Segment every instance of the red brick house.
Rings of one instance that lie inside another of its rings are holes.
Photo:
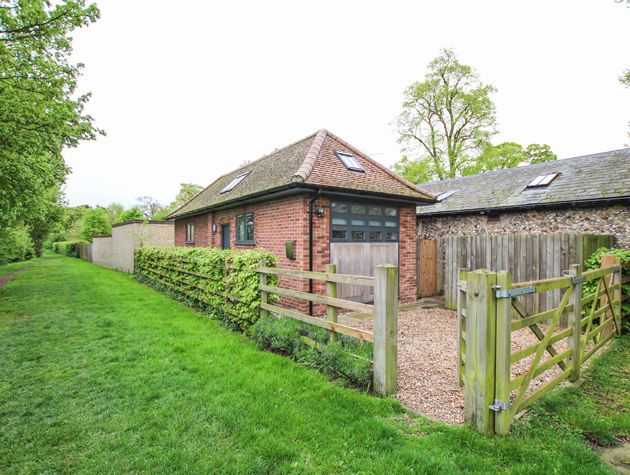
[[[248,249],[254,247],[270,251],[277,255],[279,267],[323,271],[329,263],[336,264],[338,273],[372,275],[374,266],[383,262],[400,266],[400,297],[403,302],[416,299],[416,205],[434,201],[434,195],[405,180],[325,129],[265,156],[217,179],[186,204],[169,215],[175,222],[175,245],[180,246],[199,246]],[[366,301],[371,299],[371,289],[357,286],[340,285],[338,296]],[[300,290],[308,290],[307,281],[284,281],[284,285]],[[323,284],[314,283],[315,292],[324,292]],[[303,302],[288,303],[305,311]]]

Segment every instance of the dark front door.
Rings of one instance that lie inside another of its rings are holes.
[[[224,224],[221,226],[222,244],[222,248],[225,249],[230,249],[230,225],[228,224]]]

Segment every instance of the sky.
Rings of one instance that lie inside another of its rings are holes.
[[[499,89],[493,96],[497,111],[499,133],[492,142],[545,143],[561,158],[623,148],[630,140],[627,135],[630,118],[630,91],[617,82],[621,72],[630,67],[630,8],[613,0],[451,1],[231,1],[98,0],[102,18],[90,27],[74,32],[74,61],[85,63],[79,91],[93,93],[87,111],[108,135],[63,152],[72,170],[65,189],[70,205],[106,205],[115,201],[131,207],[138,196],[149,195],[165,204],[171,202],[183,182],[206,186],[221,175],[324,127],[389,167],[402,157],[392,122],[401,111],[402,93],[408,85],[423,79],[429,62],[444,48],[453,48],[461,62],[475,68],[482,81]]]

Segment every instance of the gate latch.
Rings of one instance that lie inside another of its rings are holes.
[[[498,412],[502,411],[509,410],[511,406],[510,403],[505,402],[495,399],[495,400],[494,404],[489,406],[490,411]]]
[[[536,292],[536,286],[530,286],[526,287],[519,288],[506,290],[504,289],[496,290],[496,298],[509,298],[534,293]]]
[[[573,285],[575,285],[586,282],[585,281],[585,277],[581,276],[572,276],[572,281]]]

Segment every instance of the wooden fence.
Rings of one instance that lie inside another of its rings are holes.
[[[571,265],[569,274],[561,277],[516,283],[512,283],[512,275],[504,270],[497,273],[481,269],[473,272],[459,271],[458,295],[459,375],[465,389],[465,423],[483,433],[506,434],[516,416],[557,385],[566,380],[574,381],[579,378],[581,366],[612,337],[621,331],[622,303],[627,297],[622,297],[621,286],[630,280],[629,276],[623,276],[619,258],[608,255],[603,257],[601,268],[582,273],[578,264]],[[557,291],[561,292],[561,300],[555,307],[531,314],[517,298],[523,295],[542,295]],[[538,341],[530,346],[522,347],[514,344],[514,334],[519,331],[532,332]],[[520,374],[513,375],[513,365],[524,361],[526,370]],[[555,367],[560,368],[550,377],[535,380]],[[569,323],[567,328],[560,330],[559,325],[565,314]],[[584,285],[589,285],[591,293],[584,293]]]
[[[278,316],[293,319],[329,330],[331,341],[335,341],[338,334],[346,335],[374,343],[373,361],[374,390],[381,395],[395,394],[397,389],[397,327],[398,305],[398,267],[390,265],[376,265],[374,277],[337,274],[335,265],[329,265],[326,272],[317,272],[267,267],[261,264],[257,271],[260,275],[259,289],[261,293],[260,311],[262,316],[270,312]],[[270,274],[288,277],[326,281],[327,295],[321,295],[268,285],[266,277]],[[317,318],[286,308],[268,303],[269,294],[294,298],[326,305],[327,309],[327,319]],[[337,308],[360,312],[374,314],[374,333],[337,323]],[[339,283],[374,287],[374,305],[337,298],[337,287]]]
[[[457,291],[458,269],[465,268],[469,270],[484,269],[510,272],[515,281],[531,281],[556,277],[573,264],[578,264],[584,268],[586,259],[599,247],[613,247],[615,237],[606,235],[575,233],[549,233],[547,234],[485,235],[471,236],[447,236],[434,241],[433,247],[436,263],[428,272],[435,280],[434,287],[438,293],[444,292],[446,308],[457,309]],[[560,301],[560,290],[543,295],[535,294],[524,297],[522,301],[527,311],[535,313],[557,307]],[[419,267],[425,266],[428,259],[427,254],[431,249],[421,241],[420,246],[426,247],[426,251],[419,253]],[[427,284],[419,283],[419,290],[420,295],[427,296],[420,287]]]

